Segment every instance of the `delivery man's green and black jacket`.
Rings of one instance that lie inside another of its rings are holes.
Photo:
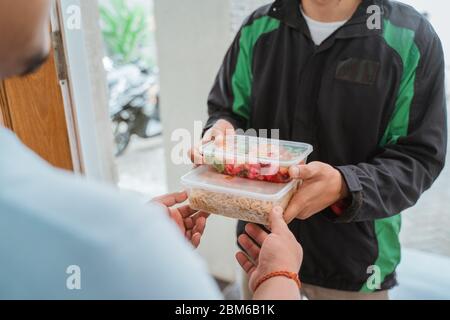
[[[301,14],[298,0],[279,0],[254,12],[244,23],[226,56],[209,97],[209,119],[207,128],[219,119],[227,119],[237,128],[280,129],[280,139],[307,142],[315,147],[310,160],[328,163],[338,168],[343,175],[352,196],[351,206],[339,217],[329,209],[305,221],[295,220],[290,227],[304,248],[304,258],[300,276],[305,283],[342,290],[367,292],[376,289],[376,280],[381,279],[381,289],[388,289],[396,285],[395,270],[400,260],[399,234],[401,222],[400,212],[415,204],[422,193],[430,187],[443,168],[446,154],[446,108],[444,82],[444,60],[440,40],[428,21],[410,6],[385,0],[364,0],[351,19],[318,47],[312,42],[307,24]],[[382,15],[376,15],[372,5],[377,5]],[[378,17],[382,27],[373,29],[377,23]],[[244,230],[241,222],[238,232]]]

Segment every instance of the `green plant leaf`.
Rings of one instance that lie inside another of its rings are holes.
[[[113,0],[100,6],[100,11],[102,31],[107,49],[110,54],[118,59],[120,63],[127,63],[139,56],[139,52],[147,43],[150,33],[146,10],[141,5],[131,5],[124,0]]]

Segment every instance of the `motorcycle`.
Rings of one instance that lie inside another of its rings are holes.
[[[107,75],[107,80],[110,94],[109,103],[110,116],[113,124],[113,131],[116,149],[115,155],[120,156],[125,152],[130,142],[133,135],[146,139],[158,136],[162,134],[162,129],[160,117],[160,104],[158,78],[157,72],[151,71],[137,63],[116,66],[110,58],[104,58],[104,64]]]

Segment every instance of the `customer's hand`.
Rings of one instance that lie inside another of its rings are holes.
[[[187,200],[188,196],[186,192],[181,192],[179,193],[169,194],[154,199],[153,201],[161,204],[167,207],[169,216],[177,225],[187,240],[191,242],[193,246],[197,248],[200,244],[201,238],[204,232],[207,218],[209,217],[209,214],[191,209],[188,205],[180,205]]]
[[[295,179],[301,179],[302,182],[298,190],[291,200],[285,214],[285,218],[288,223],[296,218],[305,220],[338,202],[348,196],[348,192],[346,184],[341,174],[338,170],[327,164],[319,162],[313,162],[306,165],[300,165],[291,167],[289,171],[291,177]]]
[[[235,131],[233,125],[229,122],[225,120],[221,119],[216,122],[213,127],[206,131],[203,137],[200,142],[193,147],[190,151],[190,156],[191,160],[195,165],[199,165],[203,164],[203,157],[200,150],[201,146],[213,140],[217,145],[222,146],[224,142],[225,135],[234,135]]]
[[[238,252],[236,258],[241,266],[249,276],[249,286],[252,292],[254,292],[256,285],[261,278],[273,272],[284,271],[298,273],[300,269],[303,257],[303,253],[302,248],[288,227],[284,219],[282,208],[278,207],[273,210],[270,217],[270,225],[272,232],[270,235],[259,226],[252,224],[246,225],[246,234],[241,235],[238,240],[245,252]]]

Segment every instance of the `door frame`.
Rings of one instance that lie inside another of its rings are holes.
[[[60,84],[64,99],[66,116],[71,144],[75,159],[80,164],[78,170],[89,178],[112,183],[117,183],[117,175],[113,152],[113,137],[108,110],[108,92],[105,73],[102,62],[104,56],[99,21],[98,4],[97,0],[57,0],[53,2],[51,19],[53,39],[57,60],[57,66]]]

